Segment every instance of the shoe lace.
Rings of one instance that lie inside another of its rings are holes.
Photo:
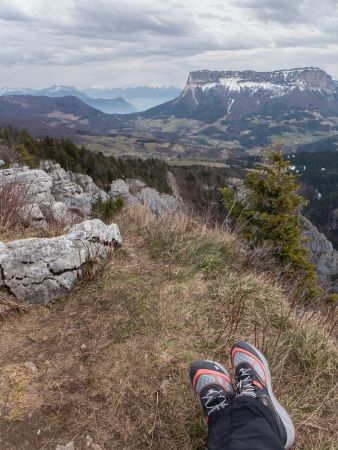
[[[208,391],[206,395],[202,397],[202,400],[204,400],[204,405],[207,411],[208,416],[214,412],[222,409],[229,404],[228,402],[228,398],[224,395],[224,391],[222,390],[218,390],[212,389]]]
[[[252,372],[251,368],[242,368],[238,370],[240,371],[239,372],[237,384],[237,391],[238,395],[247,395],[252,397],[257,398],[256,388],[254,387],[252,377]]]

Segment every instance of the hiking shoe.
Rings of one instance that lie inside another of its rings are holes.
[[[289,449],[293,444],[295,437],[295,429],[291,419],[286,411],[273,395],[271,381],[271,377],[268,363],[262,353],[254,346],[245,342],[240,341],[235,343],[231,351],[231,360],[237,383],[236,396],[250,396],[259,400],[272,411],[279,429],[284,445],[284,449]]]
[[[229,374],[223,366],[216,362],[205,360],[193,362],[190,368],[189,374],[190,380],[194,393],[201,404],[206,422],[210,416],[216,412],[220,411],[228,405],[230,400],[234,397],[234,390],[232,386]]]

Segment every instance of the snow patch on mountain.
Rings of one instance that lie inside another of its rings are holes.
[[[337,88],[337,83],[333,81],[331,77],[323,71],[312,67],[306,68],[299,68],[287,70],[281,70],[270,72],[265,72],[245,71],[241,72],[235,71],[229,71],[221,72],[204,70],[190,73],[186,90],[191,90],[200,89],[205,92],[215,89],[225,89],[229,91],[239,93],[245,91],[249,91],[253,93],[266,91],[273,96],[281,96],[293,90],[331,92],[336,92]]]

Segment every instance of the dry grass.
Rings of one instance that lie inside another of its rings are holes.
[[[184,216],[177,216],[163,221],[153,220],[144,209],[139,208],[123,215],[118,220],[125,243],[99,277],[79,287],[73,294],[50,306],[33,306],[26,315],[14,316],[2,324],[0,332],[0,441],[2,449],[55,449],[56,445],[74,440],[76,449],[85,449],[87,434],[104,449],[154,449],[175,450],[202,449],[205,442],[206,430],[187,380],[187,368],[194,358],[215,358],[229,368],[229,348],[235,339],[245,339],[259,346],[266,354],[271,366],[275,393],[292,415],[298,434],[296,450],[332,450],[336,448],[334,391],[337,359],[335,344],[329,336],[332,317],[325,319],[306,310],[301,314],[291,306],[278,283],[248,265],[244,247],[233,237],[217,229],[212,230]],[[32,362],[39,370],[30,371],[28,362]]]
[[[24,304],[21,302],[14,300],[12,296],[4,289],[0,289],[0,321],[10,319],[13,315],[20,314],[27,312],[30,306]]]

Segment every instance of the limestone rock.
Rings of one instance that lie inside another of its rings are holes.
[[[129,192],[133,195],[140,191],[142,188],[146,187],[146,185],[143,181],[136,179],[127,179],[126,182],[129,188]]]
[[[118,227],[115,223],[108,226],[98,219],[85,221],[72,227],[69,233],[70,235],[75,234],[80,231],[84,232],[86,237],[85,238],[86,240],[95,241],[99,242],[105,245],[110,245],[113,241],[117,244],[122,244],[122,238]]]
[[[59,164],[49,161],[45,161],[40,164],[40,167],[47,171],[52,181],[51,193],[55,202],[62,203],[70,210],[77,211],[85,217],[89,217],[91,210],[91,205],[94,197],[100,195],[104,201],[108,198],[106,192],[98,188],[89,175],[73,173],[65,170]]]
[[[128,179],[125,181],[121,179],[117,179],[111,183],[110,195],[114,198],[123,197],[127,206],[133,206],[139,204],[143,204],[149,207],[150,211],[159,216],[165,216],[174,212],[180,209],[184,209],[184,203],[181,197],[167,194],[161,194],[156,190],[145,185],[142,181],[135,179]]]
[[[147,187],[142,189],[136,194],[136,198],[143,204],[147,205],[152,212],[157,215],[162,217],[171,214],[180,209],[183,205],[183,201],[179,197],[175,197],[171,195],[165,194],[160,194],[159,192],[152,188]]]
[[[116,179],[111,183],[110,194],[111,198],[116,198],[121,196],[124,197],[129,195],[129,187],[127,183],[124,180],[120,179]]]
[[[8,288],[19,300],[23,300],[29,303],[38,303],[51,301],[70,291],[82,273],[82,268],[85,263],[94,259],[106,257],[111,247],[122,243],[122,239],[117,225],[113,224],[108,226],[99,220],[88,220],[72,228],[69,233],[55,238],[27,239],[13,241],[6,244],[0,244],[0,283]]]
[[[0,170],[0,189],[4,182],[11,182],[15,181],[24,186],[27,193],[32,199],[32,203],[38,204],[43,202],[47,202],[51,200],[51,195],[50,191],[52,186],[52,179],[44,170],[31,169],[26,166],[13,166],[11,168]]]

